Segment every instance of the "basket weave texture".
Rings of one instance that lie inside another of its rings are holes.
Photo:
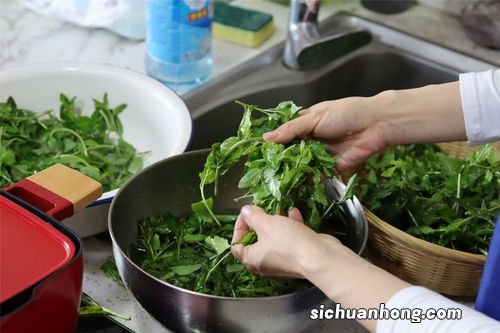
[[[366,215],[369,223],[369,239],[365,254],[373,263],[410,283],[424,286],[434,291],[452,296],[473,296],[477,294],[486,256],[464,252],[443,247],[412,236],[403,231],[396,228],[381,219],[365,208]],[[473,152],[479,148],[470,146],[465,142],[451,142],[437,145],[448,155],[457,158],[462,158],[467,154]],[[494,143],[493,147],[500,153],[500,143]]]

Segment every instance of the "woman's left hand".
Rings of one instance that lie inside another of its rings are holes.
[[[244,206],[236,222],[232,242],[232,254],[252,272],[261,275],[280,277],[307,278],[305,272],[312,260],[319,265],[323,259],[328,257],[327,249],[333,244],[341,245],[337,239],[329,235],[316,233],[304,224],[299,210],[295,208],[289,212],[289,217],[268,215],[261,208],[254,206]],[[245,246],[238,243],[241,239],[251,229],[255,230],[259,240],[253,244]]]

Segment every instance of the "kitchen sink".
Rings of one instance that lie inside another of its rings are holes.
[[[323,35],[354,27],[361,27],[370,30],[374,38],[371,43],[360,49],[330,63],[318,70],[300,71],[287,68],[282,61],[283,44],[231,71],[226,75],[185,96],[185,100],[193,116],[193,136],[188,150],[193,150],[210,147],[214,142],[220,141],[235,134],[242,115],[242,108],[233,102],[237,100],[265,107],[272,107],[285,100],[293,100],[296,104],[307,107],[322,101],[351,96],[370,96],[389,89],[403,89],[448,82],[457,80],[459,72],[486,70],[495,66],[442,47],[362,18],[344,13],[339,13],[319,26]]]

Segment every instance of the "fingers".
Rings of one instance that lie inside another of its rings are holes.
[[[239,242],[243,236],[245,236],[251,228],[257,232],[261,229],[261,225],[265,219],[269,217],[262,209],[256,206],[246,205],[242,207],[242,208],[235,224],[233,235],[231,243],[234,244]]]
[[[257,256],[257,252],[256,244],[249,245],[245,246],[241,244],[236,244],[231,247],[231,251],[234,257],[240,262],[252,273],[256,274],[260,274],[257,262],[258,262]]]
[[[351,170],[353,170],[357,167],[363,164],[363,162],[371,156],[373,152],[372,149],[367,149],[354,144],[351,142],[345,141],[347,142],[342,142],[328,145],[328,151],[336,157],[337,163],[336,169],[340,173]],[[369,144],[366,144],[367,147],[373,147]]]
[[[263,138],[268,141],[272,141],[278,143],[286,143],[297,137],[306,137],[312,133],[318,122],[320,118],[314,115],[314,113],[308,113],[303,116],[301,116],[282,125],[276,129],[263,135]]]
[[[262,224],[266,222],[264,220],[269,218],[269,215],[265,213],[263,209],[259,207],[251,205],[246,205],[242,207],[240,214],[249,227],[254,230],[258,232],[261,228]]]
[[[294,220],[301,223],[304,223],[303,218],[298,208],[294,207],[288,213],[288,217],[289,217]]]
[[[237,219],[234,228],[233,236],[232,239],[231,244],[235,244],[239,242],[249,231],[249,227],[248,225],[241,214],[240,214]]]
[[[251,249],[253,245],[249,245],[245,246],[242,244],[235,244],[231,246],[231,251],[233,255],[237,260],[245,265],[247,261],[248,262],[249,255],[248,253]]]

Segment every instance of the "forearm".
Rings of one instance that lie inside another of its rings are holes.
[[[372,111],[375,104],[379,112],[371,112],[368,116],[384,130],[387,146],[410,143],[422,143],[456,141],[466,140],[466,134],[461,100],[459,82],[453,82],[444,84],[432,85],[413,89],[390,91],[386,91],[371,98],[370,104]]]
[[[321,247],[317,247],[316,253],[305,254],[302,263],[302,275],[324,292],[328,297],[345,308],[379,308],[381,303],[385,303],[395,294],[402,289],[409,286],[409,284],[390,274],[363,259],[344,246],[334,240],[323,237]],[[376,327],[376,320],[360,322],[373,333]]]

